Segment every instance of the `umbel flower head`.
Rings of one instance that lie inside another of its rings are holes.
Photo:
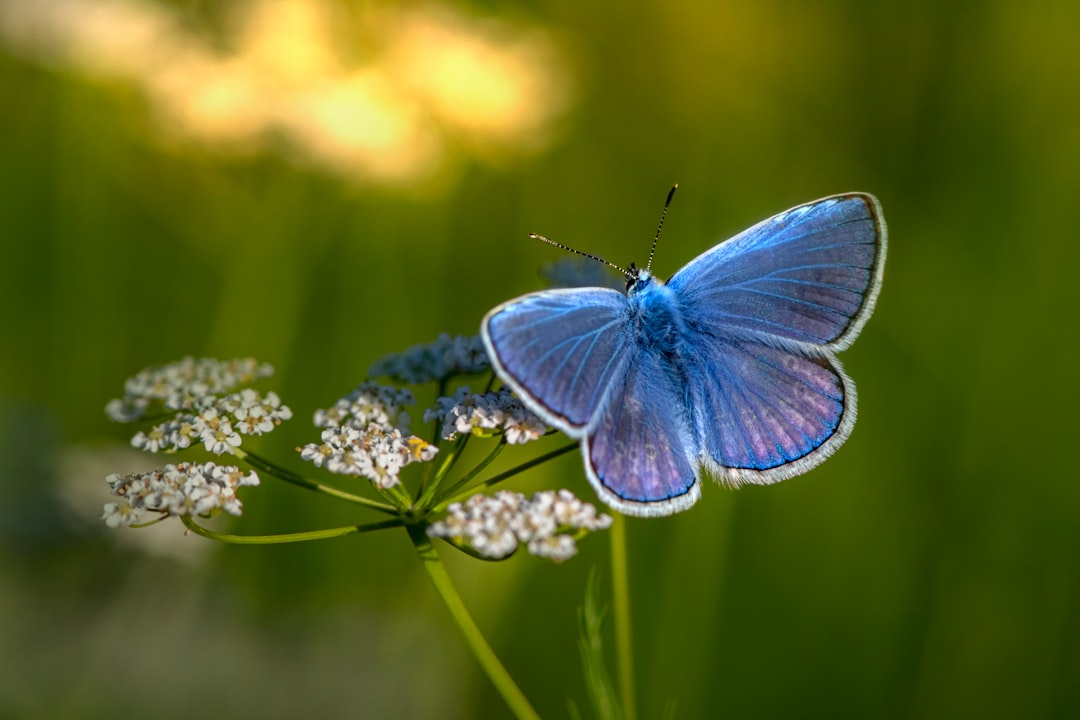
[[[152,452],[174,452],[201,443],[208,452],[221,455],[240,445],[242,435],[262,435],[293,415],[273,391],[263,395],[250,387],[232,392],[238,385],[273,374],[272,367],[249,358],[225,361],[208,358],[196,359],[189,357],[178,362],[145,369],[125,382],[125,397],[111,401],[105,411],[114,421],[131,422],[152,413],[174,413],[172,418],[134,436],[131,443],[136,448]],[[118,501],[106,504],[103,518],[110,527],[138,525],[168,515],[213,515],[222,510],[239,516],[242,506],[235,493],[237,487],[259,485],[257,473],[244,474],[239,468],[208,463],[173,463],[149,472],[107,476],[106,481]]]
[[[122,422],[137,420],[151,411],[176,411],[172,418],[155,426],[148,432],[139,431],[131,440],[133,447],[150,452],[174,452],[201,443],[207,451],[217,455],[229,453],[242,442],[242,436],[262,435],[292,417],[292,412],[272,390],[264,395],[251,388],[221,395],[243,383],[272,374],[271,366],[248,359],[221,361],[209,358],[186,358],[180,362],[144,370],[126,382],[124,398],[111,401],[105,411],[112,419]]]
[[[520,493],[499,490],[492,498],[477,493],[464,503],[450,504],[446,518],[429,526],[428,536],[448,539],[484,558],[501,559],[512,554],[520,544],[525,544],[530,554],[559,561],[568,559],[577,553],[576,540],[588,532],[609,528],[612,522],[611,517],[597,512],[595,507],[578,499],[568,490],[538,492],[530,499]]]
[[[105,478],[112,492],[120,500],[105,504],[103,518],[110,527],[138,525],[165,515],[209,515],[222,510],[236,516],[240,516],[242,506],[235,493],[237,487],[258,486],[259,479],[255,472],[245,474],[234,466],[221,466],[208,462],[171,464],[148,472],[125,475],[113,474]]]
[[[307,460],[336,474],[357,475],[369,478],[378,488],[385,489],[398,484],[400,470],[411,463],[431,460],[438,453],[438,448],[415,436],[405,437],[399,429],[371,422],[363,431],[351,426],[332,427],[323,431],[320,443],[311,443],[300,449],[302,459]]]
[[[315,412],[314,425],[324,428],[320,443],[310,443],[299,449],[302,458],[337,474],[356,475],[368,478],[377,488],[386,489],[398,485],[401,468],[412,463],[432,460],[439,448],[408,432],[409,416],[402,408],[415,402],[409,390],[367,381],[336,402],[333,407]]]

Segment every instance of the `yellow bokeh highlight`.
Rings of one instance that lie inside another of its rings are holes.
[[[129,82],[141,89],[154,111],[161,137],[171,145],[181,138],[223,153],[269,152],[280,138],[296,160],[350,180],[399,185],[418,184],[438,174],[460,154],[489,162],[534,152],[550,143],[554,122],[567,111],[572,97],[560,55],[546,33],[437,6],[401,10],[380,6],[348,13],[324,0],[255,0],[237,5],[214,42],[191,31],[167,6],[123,0],[7,0],[0,10],[0,41],[17,55],[57,68],[94,77]]]

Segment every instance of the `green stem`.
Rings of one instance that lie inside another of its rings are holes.
[[[401,509],[405,509],[410,507],[413,501],[408,492],[402,484],[399,482],[385,488],[375,485],[375,490],[392,504]]]
[[[498,443],[484,459],[461,478],[456,481],[444,491],[441,495],[452,495],[461,488],[467,486],[476,476],[490,465],[506,447],[505,439],[501,439]],[[438,485],[433,486],[437,489]]]
[[[626,522],[624,516],[614,511],[611,532],[611,555],[615,633],[615,650],[620,697],[625,720],[635,720],[636,714],[634,683],[633,644],[626,540]]]
[[[477,660],[512,712],[519,719],[539,720],[539,716],[490,647],[464,605],[422,525],[409,525],[408,529],[409,535],[431,580],[454,619]]]
[[[452,503],[462,501],[481,487],[490,487],[509,478],[577,448],[578,444],[570,444],[528,461],[486,480],[478,485],[460,492],[455,495],[440,502],[435,511],[440,512]]]
[[[361,496],[346,492],[330,486],[308,479],[249,452],[234,447],[233,452],[238,458],[244,460],[257,469],[268,473],[288,483],[357,504],[389,514],[397,514],[399,510],[390,504],[386,504]]]
[[[439,460],[438,473],[433,481],[432,476],[436,471],[433,463],[426,463],[422,472],[420,485],[417,490],[416,497],[418,502],[433,482],[437,484],[439,476],[447,471],[456,461],[457,456],[462,448],[462,439],[455,441],[453,449],[448,453],[443,450],[443,439],[441,435],[441,418],[436,417],[432,422],[430,437],[432,438],[431,443],[439,449]],[[436,394],[436,402],[445,395],[447,379],[440,380]]]
[[[468,442],[470,435],[465,435],[456,439],[444,458],[440,449],[440,457],[441,461],[433,477],[426,477],[417,495],[416,507],[427,507],[430,503],[432,496],[437,492],[442,480],[456,464],[460,458],[463,451]],[[430,470],[431,464],[430,462],[424,471]],[[430,472],[425,474],[430,476]]]
[[[290,543],[324,539],[402,526],[404,522],[400,519],[393,519],[372,523],[320,530],[285,534],[248,536],[218,533],[198,525],[190,515],[182,515],[181,520],[188,529],[201,536],[227,543],[257,545]]]

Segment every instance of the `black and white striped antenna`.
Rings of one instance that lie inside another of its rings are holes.
[[[629,278],[632,277],[632,273],[625,269],[598,256],[581,251],[554,241],[542,235],[534,233],[530,233],[529,237],[540,241],[564,250],[604,264],[618,271]]]
[[[667,196],[656,233],[646,268],[646,272],[651,271],[651,266],[660,234],[670,205],[674,195],[678,187],[678,183],[674,183]]]
[[[580,256],[599,262],[616,270],[632,281],[637,279],[638,271],[632,262],[629,270],[610,262],[599,256],[584,252],[552,240],[545,236],[535,233],[530,233],[529,237]],[[652,246],[646,268],[646,272],[650,271],[658,240],[670,205],[678,185],[676,182],[672,187],[667,196]]]

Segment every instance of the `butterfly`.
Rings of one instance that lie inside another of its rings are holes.
[[[494,307],[482,321],[481,336],[497,375],[544,421],[580,443],[586,474],[599,497],[612,508],[632,516],[662,516],[685,510],[700,498],[702,470],[728,485],[771,484],[806,472],[830,457],[851,433],[856,417],[856,389],[835,354],[851,345],[872,313],[881,285],[888,233],[877,198],[865,193],[846,193],[800,205],[761,222],[704,252],[664,282],[645,269],[629,268],[626,294],[609,288],[554,289],[527,294]]]

